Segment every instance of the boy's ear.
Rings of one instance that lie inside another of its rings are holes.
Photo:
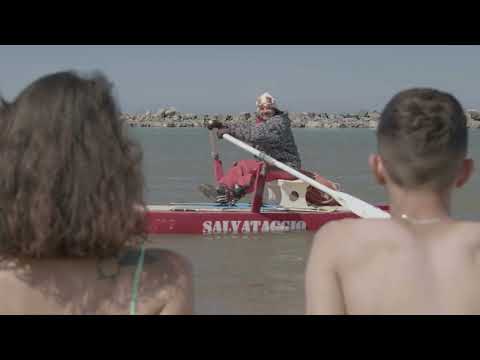
[[[369,157],[369,165],[372,172],[378,184],[383,185],[385,185],[386,181],[385,170],[382,159],[381,159],[380,155],[376,154],[371,154]]]
[[[455,183],[455,187],[459,188],[466,184],[472,175],[474,170],[474,160],[468,158],[463,160],[457,179]]]

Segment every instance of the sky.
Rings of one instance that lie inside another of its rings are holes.
[[[480,109],[480,46],[366,46],[362,45],[342,46],[325,45],[299,46],[241,46],[237,45],[219,46],[187,45],[175,46],[151,45],[80,46],[76,45],[60,46],[26,45],[12,46],[0,45],[0,94],[10,101],[27,85],[40,76],[61,70],[76,70],[82,72],[101,71],[114,83],[116,96],[123,111],[132,113],[158,110],[170,106],[187,113],[234,113],[255,111],[255,98],[266,90],[276,97],[281,109],[297,112],[353,112],[365,110],[381,110],[388,100],[399,91],[413,86],[432,87],[449,92],[456,96],[466,109]]]

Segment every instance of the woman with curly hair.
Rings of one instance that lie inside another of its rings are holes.
[[[60,72],[37,79],[20,93],[11,104],[1,99],[0,120],[0,166],[2,173],[0,181],[0,286],[3,295],[0,299],[0,314],[179,314],[192,312],[192,277],[190,263],[179,255],[165,250],[145,249],[144,183],[142,171],[142,152],[139,146],[129,139],[112,92],[112,86],[104,75],[81,76],[73,72]]]

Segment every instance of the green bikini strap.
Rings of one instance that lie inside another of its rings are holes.
[[[144,261],[145,250],[145,246],[143,243],[140,250],[140,253],[139,258],[135,272],[133,281],[132,294],[130,304],[130,315],[136,315],[136,308],[138,297],[138,292],[140,281],[140,277],[143,269]]]

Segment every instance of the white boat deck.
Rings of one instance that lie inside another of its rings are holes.
[[[147,205],[148,211],[155,212],[173,211],[178,212],[186,211],[191,212],[251,212],[251,205],[246,203],[240,203],[235,206],[223,206],[212,203],[172,203],[167,205]],[[327,206],[303,208],[284,208],[271,205],[266,205],[261,208],[260,212],[285,212],[292,213],[290,212],[301,213],[321,213],[344,212],[349,210],[340,206]]]

